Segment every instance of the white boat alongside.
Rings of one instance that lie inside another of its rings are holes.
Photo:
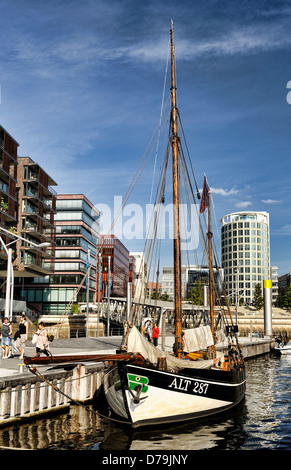
[[[282,343],[275,347],[274,346],[274,350],[278,353],[282,355],[286,355],[291,353],[291,343],[290,341],[286,344]]]

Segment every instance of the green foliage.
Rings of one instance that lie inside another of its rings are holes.
[[[160,296],[160,300],[165,301],[172,301],[172,299],[167,292],[165,292]]]
[[[159,297],[159,293],[157,292],[151,294],[151,299],[156,300],[157,299],[158,301]]]
[[[79,311],[79,307],[77,303],[76,303],[72,305],[71,308],[71,312],[74,313],[78,313]]]
[[[253,302],[254,307],[258,310],[262,308],[264,301],[263,302],[262,289],[260,283],[256,284],[254,293]]]
[[[195,305],[202,305],[203,303],[203,285],[200,280],[197,280],[191,291],[190,297],[188,300]]]
[[[290,309],[291,309],[291,287],[288,287],[285,291],[282,297],[282,304],[283,308]]]
[[[16,234],[17,236],[17,228],[13,226],[12,226],[8,229],[12,234]]]

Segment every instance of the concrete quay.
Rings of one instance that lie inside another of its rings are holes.
[[[30,372],[16,354],[14,358],[0,359],[0,427],[35,418],[51,413],[63,412],[75,401],[83,403],[89,402],[101,392],[103,380],[104,368],[103,364],[96,362],[82,363],[70,365],[58,365],[36,366],[42,377],[37,376]],[[52,355],[65,355],[115,353],[120,346],[122,336],[113,336],[109,337],[61,339],[54,340],[51,346]],[[273,340],[269,338],[239,338],[243,355],[247,359],[271,352]],[[28,340],[26,346],[26,356],[35,356],[35,346]],[[172,351],[173,336],[166,336],[165,343],[166,351]],[[225,346],[220,346],[220,351]]]
[[[91,401],[101,391],[104,368],[103,363],[93,362],[63,366],[59,365],[37,366],[37,369],[45,379],[35,375],[27,369],[22,360],[19,359],[19,354],[15,353],[14,358],[0,359],[0,427],[35,418],[51,413],[64,412],[75,401],[83,403]],[[54,340],[50,348],[53,355],[64,355],[114,353],[120,347],[121,337],[111,337],[89,338]],[[27,340],[25,356],[35,356],[35,346]]]

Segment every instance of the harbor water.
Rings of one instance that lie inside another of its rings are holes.
[[[243,402],[234,409],[220,415],[202,420],[157,429],[132,431],[126,427],[100,416],[106,414],[107,410],[105,403],[98,403],[98,410],[93,406],[72,406],[68,413],[2,429],[0,433],[0,448],[13,449],[58,450],[133,451],[143,450],[155,452],[205,450],[291,450],[291,422],[290,411],[291,405],[290,382],[291,355],[277,357],[272,353],[246,361],[247,389]]]

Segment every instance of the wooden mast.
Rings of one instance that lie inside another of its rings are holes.
[[[213,336],[214,334],[214,282],[213,263],[212,240],[212,233],[211,210],[211,194],[209,190],[208,195],[208,230],[207,234],[208,238],[208,242],[209,264],[209,293],[210,315],[210,323],[212,334]]]
[[[209,267],[209,296],[210,318],[210,325],[213,338],[214,338],[214,283],[215,285],[214,277],[213,262],[212,239],[213,236],[212,231],[211,208],[211,193],[209,189],[208,194],[208,230],[207,234],[208,240],[208,245]],[[216,357],[216,352],[215,345],[213,345],[208,348],[208,358],[210,359]]]
[[[170,33],[171,41],[171,117],[172,133],[171,138],[173,167],[173,200],[174,212],[173,216],[174,222],[174,279],[175,301],[175,354],[177,357],[181,357],[183,352],[182,331],[182,312],[181,289],[181,257],[180,234],[179,209],[179,150],[178,145],[179,139],[178,135],[177,114],[176,87],[175,60],[174,31],[173,21],[172,20]]]

